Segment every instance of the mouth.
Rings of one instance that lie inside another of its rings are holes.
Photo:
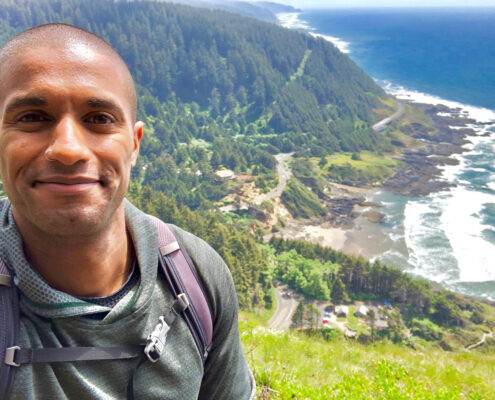
[[[33,187],[59,194],[77,194],[86,192],[102,184],[100,180],[89,177],[79,176],[74,177],[62,176],[52,176],[33,181]]]

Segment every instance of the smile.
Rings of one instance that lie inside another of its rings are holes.
[[[65,177],[56,177],[52,178],[46,178],[39,180],[35,181],[33,187],[38,188],[52,192],[62,194],[76,194],[85,192],[90,190],[95,187],[100,185],[100,181],[96,179],[89,178],[83,177],[69,178]]]

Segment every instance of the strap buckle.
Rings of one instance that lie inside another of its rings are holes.
[[[148,336],[147,340],[148,342],[145,347],[144,352],[149,360],[154,363],[159,359],[162,354],[168,332],[170,330],[170,326],[166,322],[163,316],[161,316],[158,323],[152,333]]]
[[[8,365],[17,367],[21,366],[21,364],[14,362],[16,350],[20,350],[21,348],[18,346],[11,346],[13,347],[6,348],[5,358],[4,363]]]

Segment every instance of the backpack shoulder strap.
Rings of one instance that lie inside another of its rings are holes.
[[[8,353],[8,349],[16,344],[19,330],[19,321],[20,315],[17,290],[13,282],[11,274],[4,262],[0,258],[0,399],[8,399],[11,392],[16,368],[4,362]]]
[[[213,322],[212,314],[208,299],[201,279],[194,264],[183,247],[177,240],[170,228],[163,222],[156,217],[150,216],[158,231],[159,252],[160,265],[175,297],[179,296],[183,293],[187,296],[189,303],[189,307],[182,313],[191,332],[204,362],[205,362],[212,343],[213,333]]]

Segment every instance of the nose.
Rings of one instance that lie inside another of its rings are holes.
[[[54,127],[52,131],[50,144],[45,151],[46,158],[50,161],[57,161],[65,165],[72,165],[82,161],[87,161],[89,158],[89,151],[87,142],[84,134],[84,130],[72,116],[66,116],[59,121]]]

